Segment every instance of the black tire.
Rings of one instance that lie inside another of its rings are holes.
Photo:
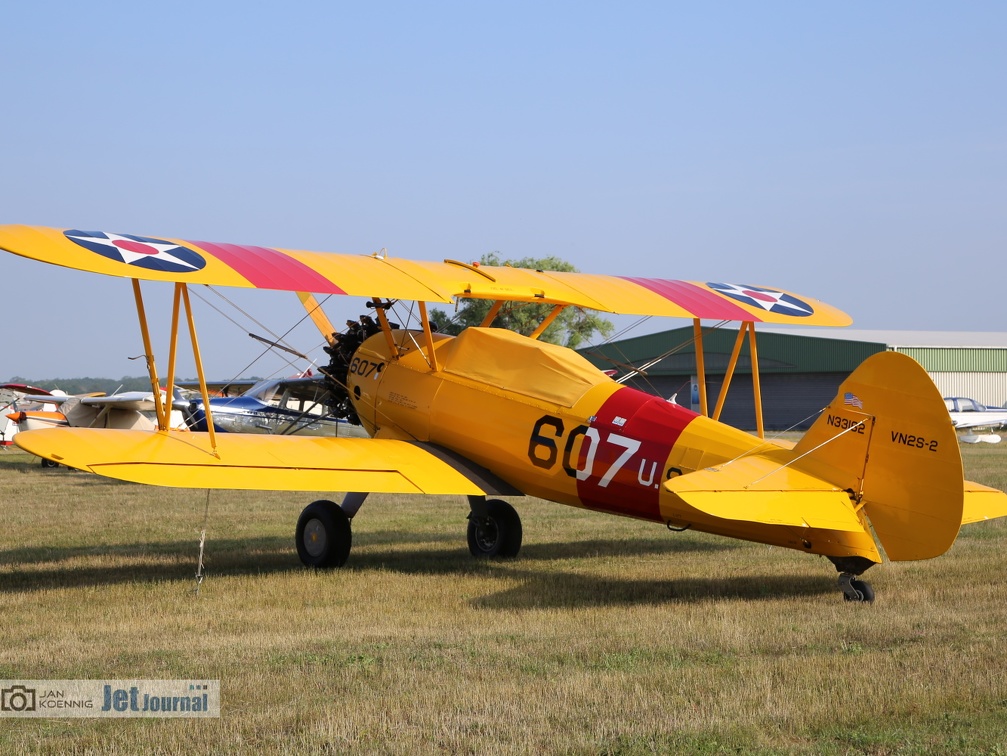
[[[41,467],[47,469],[59,468],[59,463],[42,457],[41,462]]]
[[[326,500],[318,500],[307,506],[302,512],[298,520],[295,535],[296,546],[299,558],[305,566],[323,569],[341,567],[346,563],[351,549],[352,535],[350,520],[344,511],[334,502]]]
[[[470,513],[467,532],[467,538],[470,552],[474,557],[481,558],[497,557],[510,558],[517,556],[522,542],[522,527],[520,517],[511,505],[501,500],[487,500],[484,514]]]
[[[848,595],[844,594],[845,601],[857,601],[867,603],[873,603],[875,597],[875,593],[871,585],[864,581],[857,579],[850,580],[851,587],[856,590],[860,598],[854,598]]]

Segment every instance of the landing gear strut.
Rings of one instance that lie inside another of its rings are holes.
[[[829,557],[840,573],[838,583],[846,601],[857,602],[873,603],[875,596],[874,590],[869,583],[858,578],[875,563],[862,557]]]

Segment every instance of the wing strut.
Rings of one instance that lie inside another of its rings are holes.
[[[744,338],[748,325],[748,321],[742,322],[732,352],[728,366],[726,370],[723,383],[719,392],[712,419],[719,421],[726,398],[737,364],[741,348],[744,342]]]
[[[719,420],[744,342],[746,332],[748,332],[753,385],[756,429],[759,438],[765,438],[764,422],[760,378],[754,321],[742,321],[718,397],[712,418]],[[701,321],[697,318],[693,322],[698,390],[701,414],[710,418],[708,405]]]
[[[438,372],[438,365],[434,347],[432,333],[425,302],[419,302],[418,304],[428,357],[428,364],[433,372]]]
[[[170,333],[168,374],[165,391],[165,396],[169,406],[173,405],[176,359],[179,309],[181,293],[180,289],[183,284],[176,283],[174,289],[172,315]],[[159,429],[164,430],[170,427],[170,408],[168,414],[169,422],[163,426],[159,425]]]
[[[539,325],[529,336],[529,338],[536,339],[546,330],[566,307],[566,305],[556,304],[550,312],[542,321]]]
[[[168,401],[167,408],[162,409],[159,390],[156,386],[156,376],[151,367],[152,379],[155,383],[155,398],[158,409],[158,426],[161,431],[170,429],[170,409],[173,402],[168,397],[173,398],[180,308],[184,304],[189,329],[193,355],[197,370],[207,427],[212,453],[218,457],[212,413],[196,335],[194,320],[186,283],[175,282],[170,330],[169,363],[165,394]],[[145,320],[141,313],[141,326],[146,335]]]
[[[186,284],[182,283],[175,286],[180,290],[183,301],[185,307],[194,359],[197,371],[207,427],[208,437],[213,455],[219,459],[219,454],[217,450],[214,427],[209,398],[197,337],[194,320]]]
[[[307,311],[309,316],[325,339],[329,346],[333,346],[335,341],[333,334],[336,330],[324,312],[316,299],[311,293],[303,292],[296,292],[302,304]]]
[[[492,323],[501,310],[505,300],[500,299],[494,302],[480,326],[485,328],[490,327]]]
[[[705,369],[705,358],[703,348],[703,343],[701,322],[699,318],[693,319],[693,329],[694,333],[698,388],[700,407],[700,413],[704,416],[709,416],[707,391]]]
[[[765,439],[761,390],[761,382],[758,364],[758,358],[756,342],[755,325],[754,321],[748,321],[750,354],[754,397],[754,405],[756,417],[756,426],[757,434],[760,439]]]
[[[381,328],[386,340],[391,355],[396,359],[399,357],[399,349],[393,338],[387,316],[382,301],[378,296],[372,299]]]
[[[143,343],[146,362],[151,383],[159,429],[165,430],[169,427],[168,417],[162,401],[147,321],[140,286],[139,279],[133,278],[132,284]]]

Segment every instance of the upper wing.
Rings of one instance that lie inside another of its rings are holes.
[[[346,295],[448,303],[456,297],[562,304],[612,313],[845,327],[853,321],[847,314],[819,301],[776,289],[747,285],[545,271],[505,267],[480,266],[456,261],[425,262],[377,256],[326,253],[112,234],[101,232],[21,226],[0,226],[0,248],[21,256],[76,269],[129,278]]]
[[[436,447],[400,440],[291,436],[218,434],[216,453],[210,447],[208,434],[77,428],[60,428],[17,433],[14,441],[29,453],[108,477],[140,483],[172,487],[307,491],[358,491],[392,493],[482,495],[491,493],[520,494],[484,469]]]

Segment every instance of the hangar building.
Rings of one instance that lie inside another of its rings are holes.
[[[928,371],[943,396],[965,396],[997,408],[1007,403],[1007,333],[965,332],[875,331],[844,329],[796,329],[778,330],[756,329],[757,347],[765,426],[768,431],[808,427],[835,395],[841,382],[867,357],[879,351],[898,351],[914,358]],[[645,365],[661,356],[662,360],[626,383],[642,390],[669,398],[675,395],[678,403],[696,408],[694,330],[689,326],[582,349],[581,353],[601,369],[618,369],[620,374]],[[750,354],[746,337],[720,419],[733,426],[750,430],[756,427]],[[709,407],[712,412],[720,392],[738,333],[736,328],[703,328],[703,338]]]

